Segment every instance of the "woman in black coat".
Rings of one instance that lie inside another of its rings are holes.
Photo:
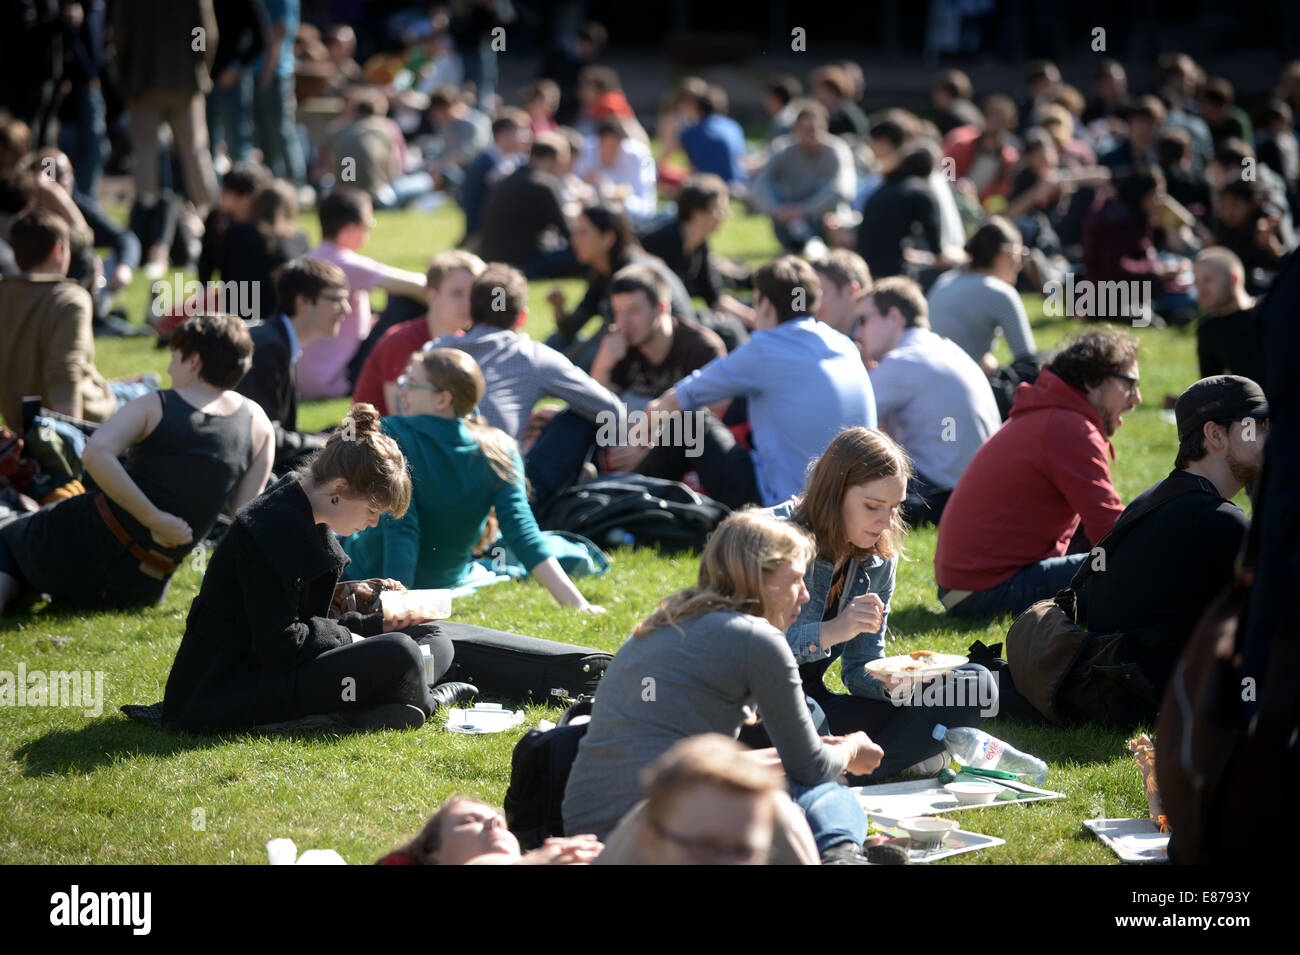
[[[371,405],[357,404],[308,468],[286,476],[241,510],[213,553],[200,590],[191,607],[185,632],[166,687],[163,722],[172,728],[199,731],[269,728],[286,723],[301,728],[357,729],[420,726],[447,694],[432,690],[417,640],[429,647],[438,679],[451,667],[452,643],[411,617],[384,622],[381,614],[344,613],[336,620],[327,617],[340,572],[349,563],[336,538],[375,525],[384,511],[400,517],[410,504],[411,488],[405,460],[397,444],[379,430],[379,416]]]

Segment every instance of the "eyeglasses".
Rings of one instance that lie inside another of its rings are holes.
[[[404,374],[397,378],[395,383],[398,390],[407,390],[412,389],[433,391],[434,393],[446,390],[432,385],[426,385],[415,383],[410,380],[408,375]]]
[[[749,846],[729,845],[721,845],[705,840],[692,839],[672,832],[659,824],[651,822],[650,826],[658,835],[694,857],[713,861],[719,864],[747,864],[763,861],[766,854],[762,849]]]
[[[1120,374],[1114,374],[1112,377],[1120,380],[1126,384],[1128,392],[1132,394],[1138,391],[1139,382],[1138,378],[1128,376]]]

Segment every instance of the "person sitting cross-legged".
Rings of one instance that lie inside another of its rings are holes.
[[[169,728],[194,732],[282,729],[353,730],[420,727],[437,706],[457,700],[466,683],[433,687],[449,669],[455,652],[450,639],[414,616],[385,619],[382,613],[345,612],[333,620],[328,616],[342,569],[349,562],[336,538],[376,524],[385,513],[405,514],[411,499],[411,483],[407,463],[396,443],[381,431],[374,407],[358,403],[350,408],[345,423],[305,469],[288,474],[240,510],[214,551],[186,620],[185,630],[166,685],[162,722]],[[430,649],[427,663],[419,645]]]

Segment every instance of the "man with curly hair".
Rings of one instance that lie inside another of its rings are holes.
[[[1121,331],[1097,331],[1075,338],[1047,363],[1035,384],[1020,384],[1008,421],[974,455],[951,495],[940,522],[935,564],[939,600],[951,615],[966,617],[1019,613],[1038,600],[1050,597],[1067,585],[1088,554],[1070,546],[1080,528],[1089,542],[1097,542],[1112,526],[1124,508],[1109,475],[1114,450],[1110,442],[1126,414],[1140,403],[1137,339]]]

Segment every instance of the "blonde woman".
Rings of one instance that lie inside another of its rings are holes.
[[[867,821],[854,795],[836,782],[844,772],[871,773],[883,753],[863,732],[844,737],[818,737],[805,702],[796,664],[783,635],[808,599],[803,577],[815,547],[805,531],[758,511],[745,510],[728,517],[712,535],[702,555],[697,586],[672,594],[639,626],[618,653],[598,688],[589,730],[583,740],[567,784],[563,813],[567,833],[593,833],[602,840],[640,799],[638,773],[679,740],[703,733],[719,733],[735,738],[756,703],[775,748],[753,757],[781,765],[787,777],[791,796],[806,815],[823,861],[861,861]]]
[[[404,630],[424,622],[413,618],[384,622],[381,614],[346,613],[336,620],[327,617],[345,557],[335,538],[375,524],[384,513],[405,514],[412,491],[404,457],[395,442],[381,431],[374,407],[358,403],[350,409],[346,428],[335,432],[319,455],[302,471],[289,474],[243,508],[212,554],[199,594],[191,605],[183,638],[167,682],[163,717],[165,725],[194,732],[280,727],[343,729],[419,727],[441,700],[431,691],[419,645]],[[442,674],[450,667],[453,650],[446,636],[421,634]]]
[[[523,465],[513,438],[485,424],[475,411],[486,389],[480,367],[468,353],[455,348],[433,348],[413,354],[397,384],[398,415],[383,419],[383,431],[395,440],[410,462],[414,493],[413,505],[405,515],[391,515],[343,543],[352,563],[348,569],[351,579],[392,578],[412,588],[455,588],[469,572],[473,547],[481,538],[490,513],[494,509],[505,543],[535,578],[564,606],[601,613],[603,608],[589,604],[551,554],[528,504]]]

